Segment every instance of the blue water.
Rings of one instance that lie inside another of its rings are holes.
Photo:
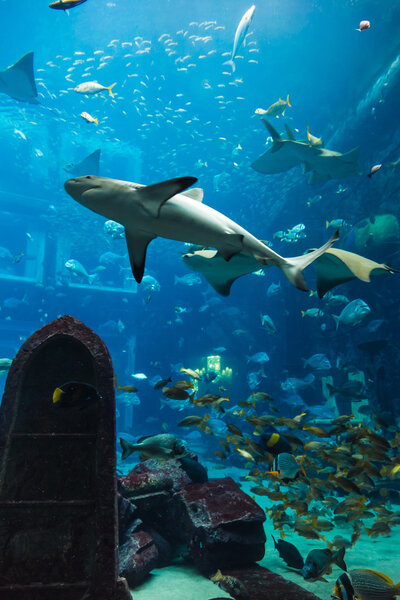
[[[400,129],[397,121],[400,86],[396,63],[399,51],[398,25],[400,8],[397,2],[333,2],[294,0],[257,3],[246,46],[239,51],[235,74],[227,64],[237,24],[250,3],[245,2],[92,0],[66,13],[49,9],[46,2],[20,3],[1,1],[3,35],[0,68],[4,69],[32,49],[40,105],[29,105],[0,94],[0,176],[1,244],[14,257],[24,252],[21,262],[0,264],[0,286],[0,356],[13,358],[23,340],[39,327],[64,313],[76,316],[101,335],[109,347],[119,384],[137,384],[140,403],[133,407],[134,434],[159,432],[162,422],[174,432],[177,421],[197,408],[180,413],[165,407],[160,413],[160,395],[147,380],[137,381],[131,375],[142,371],[149,377],[182,377],[171,365],[200,368],[208,355],[221,354],[223,367],[233,368],[232,381],[224,381],[232,405],[251,394],[246,375],[257,370],[246,357],[262,350],[269,354],[263,382],[258,387],[285,401],[280,383],[288,377],[305,377],[302,358],[326,352],[333,366],[329,373],[338,384],[344,379],[343,363],[365,374],[370,404],[382,411],[396,410],[399,386],[398,309],[399,278],[395,275],[373,279],[371,284],[353,281],[335,290],[351,299],[362,298],[371,308],[371,317],[355,328],[346,326],[336,331],[331,313],[338,314],[339,309],[326,309],[324,301],[293,289],[278,269],[268,269],[263,277],[247,276],[235,283],[228,298],[219,297],[206,281],[190,287],[174,283],[174,277],[189,274],[179,257],[186,247],[180,243],[157,239],[149,247],[145,273],[156,278],[161,288],[150,293],[143,283],[135,289],[126,256],[102,271],[93,286],[69,273],[63,264],[72,257],[93,273],[104,251],[126,255],[125,240],[114,240],[103,232],[104,220],[78,204],[64,191],[63,182],[70,176],[61,168],[63,163],[76,162],[101,147],[100,175],[147,184],[177,176],[194,175],[205,192],[205,203],[230,216],[261,239],[272,240],[274,250],[285,256],[297,255],[324,242],[332,230],[326,230],[324,221],[341,218],[353,227],[364,219],[382,213],[397,214],[398,173],[387,166],[400,156]],[[292,107],[272,123],[282,132],[285,121],[304,138],[306,125],[332,149],[343,152],[360,145],[361,176],[310,186],[300,168],[268,177],[252,170],[249,165],[264,151],[267,133],[255,111],[289,95]],[[372,319],[382,319],[387,347],[374,361],[358,349],[357,340],[371,338],[365,328]],[[400,266],[396,242],[365,248],[363,256]],[[85,97],[72,90],[80,82],[95,79],[107,86],[116,82],[113,99],[106,93]],[[290,245],[273,238],[274,232],[290,228],[304,222],[306,238]],[[315,371],[316,383],[301,393],[305,405],[324,404],[319,373]],[[270,335],[260,326],[260,313],[271,315],[278,333]],[[326,312],[322,319],[301,318],[301,310],[317,306]],[[355,250],[351,228],[337,246]],[[281,282],[281,293],[268,299],[265,292],[270,284]],[[79,116],[83,110],[98,118],[99,125],[88,124]],[[118,429],[127,432],[133,418],[118,417]],[[371,180],[365,177],[373,164],[385,165]],[[369,31],[355,31],[363,18],[372,22]],[[316,289],[312,266],[306,272],[311,289]],[[322,201],[307,208],[307,199],[320,194]],[[204,438],[212,451],[216,443],[213,438]],[[224,185],[215,183],[223,173]],[[174,307],[187,308],[179,315]]]

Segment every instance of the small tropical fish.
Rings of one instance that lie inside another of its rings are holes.
[[[97,278],[97,274],[89,274],[83,265],[78,261],[74,259],[70,259],[65,262],[65,267],[75,275],[77,276],[86,277],[90,285]]]
[[[5,371],[10,369],[12,363],[12,359],[5,358],[1,358],[0,361],[0,371]]]
[[[310,127],[307,123],[307,138],[310,145],[311,146],[322,146],[323,144],[322,139],[315,136],[311,134],[310,129]]]
[[[359,27],[355,30],[359,31],[363,31],[366,30],[370,28],[370,21],[366,20],[362,20],[359,25]]]
[[[302,467],[303,458],[301,459],[300,466],[297,462],[295,457],[291,454],[284,452],[277,455],[274,460],[272,470],[267,473],[273,474],[279,477],[283,482],[287,482],[296,479],[299,475],[301,471],[305,476],[305,472],[303,466]]]
[[[78,407],[82,409],[100,401],[101,397],[94,386],[83,382],[73,381],[69,381],[55,388],[52,397],[53,406],[64,408],[69,408]]]
[[[180,371],[183,372],[188,375],[194,379],[198,380],[200,379],[200,375],[195,370],[188,368],[182,368],[184,367],[180,368]]]
[[[250,598],[249,594],[246,587],[238,578],[231,576],[227,576],[223,575],[219,569],[218,569],[214,576],[210,578],[213,582],[218,584],[220,588],[229,593],[236,598],[240,596],[241,600],[246,600]]]
[[[400,582],[396,584],[387,576],[382,573],[373,570],[365,569],[353,569],[346,573],[342,574],[335,583],[334,590],[332,597],[335,600],[352,600],[356,598],[360,600],[391,600],[400,595]]]
[[[128,393],[136,393],[138,390],[135,386],[131,385],[122,385],[124,386],[119,386],[117,387],[117,391],[120,391]]]
[[[77,93],[88,94],[96,94],[104,90],[108,90],[111,97],[115,97],[111,89],[116,85],[116,82],[108,86],[104,86],[100,84],[96,81],[87,81],[89,82],[84,82],[77,85],[74,89]]]
[[[326,354],[320,353],[319,354],[315,354],[311,356],[311,357],[307,359],[303,359],[303,367],[305,368],[309,366],[313,369],[320,370],[327,370],[331,369],[331,364]]]
[[[139,380],[145,380],[147,379],[147,375],[143,373],[134,373],[136,374],[132,374],[132,377]]]
[[[341,227],[347,226],[347,224],[344,219],[333,219],[335,220],[327,221],[326,219],[326,228],[332,227],[333,228],[337,229]]]
[[[287,97],[286,101],[279,98],[279,100],[274,103],[266,110],[266,114],[270,115],[271,116],[276,116],[278,117],[281,113],[283,117],[284,116],[286,108],[286,107],[290,107],[292,106],[289,101],[289,95],[287,95]]]
[[[93,117],[88,113],[84,111],[79,115],[87,122],[90,123],[94,123],[98,124],[98,118],[95,118]]]
[[[320,309],[316,308],[311,308],[304,311],[302,309],[301,313],[302,317],[305,317],[306,316],[311,318],[315,318],[324,316],[324,312]]]
[[[368,177],[371,178],[375,173],[381,169],[382,165],[383,164],[377,164],[373,166],[372,166],[369,173],[368,172]]]
[[[178,387],[172,386],[174,387],[163,387],[162,389],[162,393],[168,398],[176,400],[186,400],[190,398],[192,401],[194,397],[194,393],[191,395],[185,390]]]
[[[188,416],[181,420],[177,425],[179,427],[188,427],[199,426],[203,424],[205,418],[195,415],[191,415],[193,416]]]

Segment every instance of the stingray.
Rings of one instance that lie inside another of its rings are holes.
[[[33,51],[26,54],[14,64],[6,69],[0,72],[0,92],[6,94],[12,98],[21,101],[37,104],[38,100],[36,99],[37,91],[33,69]]]
[[[398,271],[385,264],[381,264],[354,253],[339,249],[329,249],[324,254],[314,261],[317,278],[317,289],[318,295],[321,299],[329,290],[338,285],[354,279],[359,279],[365,282],[370,282],[371,275],[381,275],[398,272]]]
[[[322,298],[327,291],[340,284],[357,278],[366,282],[370,282],[370,275],[380,275],[397,272],[396,270],[384,264],[380,264],[356,254],[343,250],[331,248],[313,262],[316,268],[318,297]],[[260,267],[259,262],[252,257],[242,254],[237,254],[227,263],[216,250],[200,250],[184,254],[182,258],[185,265],[192,270],[201,273],[213,288],[222,295],[226,296],[230,294],[231,287],[235,280],[242,276],[258,271]]]
[[[287,171],[295,166],[303,164],[305,173],[310,172],[308,183],[320,183],[332,179],[338,179],[358,175],[361,171],[358,163],[359,151],[359,146],[344,154],[318,146],[313,146],[307,141],[297,141],[289,127],[285,125],[288,135],[288,139],[284,139],[264,117],[262,120],[267,128],[273,140],[272,146],[250,165],[254,170],[266,174],[270,174]]]
[[[101,149],[97,149],[81,161],[77,163],[73,163],[65,164],[62,167],[65,171],[76,176],[83,176],[89,174],[98,176],[99,172],[99,165]]]

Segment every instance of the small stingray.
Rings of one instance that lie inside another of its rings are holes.
[[[286,141],[264,117],[262,120],[267,128],[273,140],[272,146],[250,165],[254,170],[266,174],[270,174],[287,171],[297,165],[304,164],[304,172],[310,172],[308,183],[320,183],[332,179],[343,178],[360,174],[360,168],[358,163],[359,147],[355,148],[347,153],[343,154],[318,146],[311,145],[306,141],[296,141],[292,131],[286,126],[288,137]]]
[[[65,164],[62,167],[65,171],[74,175],[75,176],[94,175],[98,176],[99,172],[99,163],[101,150],[97,149],[81,161],[77,163],[73,163]]]
[[[36,99],[37,91],[34,75],[33,66],[33,52],[29,52],[16,62],[15,64],[0,72],[0,92],[6,94],[12,98],[21,101],[37,104],[38,100]]]
[[[317,278],[317,291],[321,299],[327,291],[340,284],[357,278],[366,282],[370,282],[370,275],[382,275],[399,271],[384,264],[380,264],[356,254],[343,250],[331,248],[314,261]],[[237,254],[227,263],[216,250],[200,250],[182,255],[183,262],[189,269],[201,273],[213,288],[221,295],[228,296],[232,285],[236,279],[242,276],[260,270],[260,263],[249,255]]]
[[[370,282],[370,275],[382,275],[399,271],[384,264],[381,264],[354,253],[338,249],[329,249],[324,254],[314,261],[317,277],[317,287],[318,295],[321,299],[327,291],[340,284],[357,278],[365,282]]]

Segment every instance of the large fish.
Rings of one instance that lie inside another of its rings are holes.
[[[227,64],[231,65],[233,73],[235,70],[235,66],[234,59],[240,47],[244,41],[248,31],[248,29],[252,20],[254,11],[256,7],[253,4],[244,14],[241,19],[237,28],[235,35],[231,58],[223,64]]]
[[[280,268],[291,283],[299,289],[306,291],[307,287],[302,270],[327,250],[338,237],[337,231],[331,239],[318,249],[308,254],[289,258],[282,257],[239,225],[221,213],[202,203],[203,192],[200,188],[184,191],[198,180],[192,177],[182,177],[146,186],[124,181],[88,175],[65,181],[65,189],[76,201],[98,214],[122,224],[125,228],[129,255],[133,274],[137,282],[141,282],[144,273],[147,245],[158,236],[173,240],[217,248],[219,252],[227,262],[235,255],[241,253],[254,257],[264,266],[274,265]]]

